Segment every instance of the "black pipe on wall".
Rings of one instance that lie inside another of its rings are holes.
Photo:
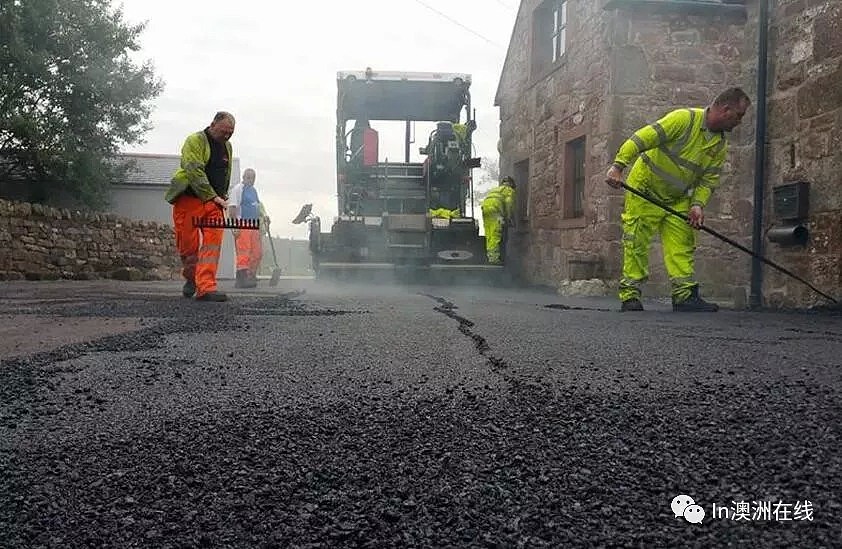
[[[768,0],[759,0],[757,90],[756,114],[755,151],[755,170],[754,187],[752,248],[755,254],[752,261],[749,306],[753,308],[762,307],[762,262],[757,258],[763,254],[763,221],[766,168],[767,101],[766,97],[767,85],[768,43]]]

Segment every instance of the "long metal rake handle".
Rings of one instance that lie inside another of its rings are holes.
[[[838,304],[837,300],[818,289],[810,283],[802,278],[783,267],[760,255],[712,229],[702,225],[700,229],[760,260],[764,263],[770,266],[804,284],[823,297],[835,304]],[[656,198],[629,186],[624,182],[622,182],[622,188],[660,207],[675,216],[687,221],[688,217],[680,213]]]
[[[243,219],[221,218],[215,218],[193,217],[193,227],[211,228],[253,230],[260,230],[260,223],[259,219]]]

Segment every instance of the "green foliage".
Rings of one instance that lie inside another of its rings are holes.
[[[110,184],[125,169],[110,160],[124,144],[139,142],[149,126],[150,101],[162,91],[162,83],[157,80],[148,61],[138,67],[129,55],[139,49],[138,38],[145,25],[129,25],[122,20],[122,9],[112,9],[110,0],[3,0],[0,4],[0,181],[28,189],[31,201],[47,202],[56,194],[66,194],[97,209],[107,203]]]

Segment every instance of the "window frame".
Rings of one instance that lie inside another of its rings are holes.
[[[534,83],[543,79],[566,62],[568,50],[567,38],[570,20],[570,11],[569,0],[545,0],[535,8],[532,13],[530,61],[530,80]]]
[[[565,171],[563,213],[563,219],[579,219],[584,217],[584,197],[587,180],[587,135],[582,135],[565,142]]]
[[[553,52],[551,65],[554,65],[562,59],[566,53],[566,35],[568,19],[568,0],[555,0],[552,10],[553,16],[553,31],[552,35],[553,47]],[[559,18],[563,19],[559,24]]]

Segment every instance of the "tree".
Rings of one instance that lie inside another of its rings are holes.
[[[161,92],[163,85],[156,79],[149,61],[138,67],[129,59],[129,51],[139,50],[138,39],[146,24],[129,25],[122,21],[122,9],[112,9],[110,0],[3,0],[0,4],[0,164],[0,181],[28,190],[31,202],[47,202],[55,194],[67,194],[96,209],[107,204],[110,184],[128,168],[112,160],[122,145],[138,142],[149,127],[150,101]]]
[[[482,171],[477,186],[476,184],[474,192],[475,202],[480,203],[490,190],[498,185],[500,180],[499,164],[498,160],[483,156],[481,166]]]

